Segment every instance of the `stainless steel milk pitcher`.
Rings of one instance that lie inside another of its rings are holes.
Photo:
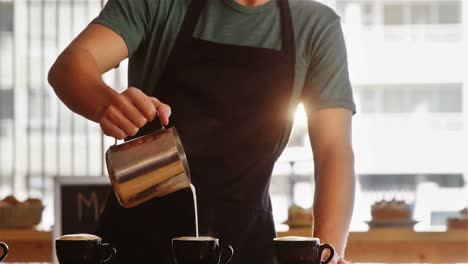
[[[106,162],[109,175],[112,186],[119,202],[123,207],[130,208],[156,197],[165,195],[190,186],[190,172],[186,156],[181,142],[175,127],[167,128],[163,128],[153,133],[136,138],[118,145],[111,146],[106,153]]]

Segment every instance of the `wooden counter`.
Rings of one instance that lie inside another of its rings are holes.
[[[41,231],[29,229],[0,229],[0,241],[7,243],[9,247],[9,253],[7,257],[4,261],[7,262],[52,262],[52,231]]]
[[[468,262],[468,230],[454,230],[446,232],[415,232],[411,230],[401,229],[377,229],[366,232],[351,232],[349,237],[347,251],[347,259],[353,262],[367,262],[406,263],[410,262],[415,263],[419,262],[432,263],[443,263],[454,262],[452,263]],[[51,262],[52,258],[52,232],[48,231],[26,230],[10,230],[0,229],[0,240],[5,242],[9,245],[10,253],[5,261],[8,262]],[[291,235],[300,236],[310,236],[312,230],[308,229],[292,229],[286,232],[278,232],[278,236],[287,236]]]
[[[410,262],[415,263],[427,263],[468,262],[468,230],[452,230],[445,232],[416,232],[410,229],[386,228],[384,229],[372,229],[366,232],[351,232],[348,239],[348,243],[346,251],[346,258],[351,261],[356,262],[371,262],[406,263]],[[310,236],[312,230],[308,229],[291,229],[290,231],[284,232],[278,232],[278,236]]]

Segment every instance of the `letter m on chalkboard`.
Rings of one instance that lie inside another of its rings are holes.
[[[96,192],[86,193],[78,192],[77,195],[77,209],[78,221],[82,222],[83,220],[83,211],[86,210],[93,212],[93,220],[97,222],[99,219],[100,214],[101,210],[100,205],[98,201],[97,193]]]
[[[110,185],[106,184],[87,184],[84,182],[79,184],[67,185],[61,186],[61,234],[80,233],[95,233],[101,214],[106,202],[111,189]]]

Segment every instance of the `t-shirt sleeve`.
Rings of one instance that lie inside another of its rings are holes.
[[[339,17],[334,22],[330,24],[312,41],[310,62],[306,77],[304,89],[303,90],[302,99],[305,105],[314,109],[337,108],[346,108],[356,114],[356,109],[349,77],[346,46]]]
[[[149,32],[152,24],[154,11],[157,7],[156,5],[160,1],[152,0],[109,0],[97,18],[96,18],[91,22],[94,23],[104,25],[118,34],[123,38],[127,46],[129,57],[137,50],[138,46],[142,43]]]

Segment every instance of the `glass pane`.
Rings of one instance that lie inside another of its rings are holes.
[[[13,60],[13,55],[12,51],[14,47],[13,46],[13,34],[10,32],[5,33],[0,31],[0,84],[0,88],[9,87],[13,86],[13,67],[11,67]]]
[[[400,25],[404,24],[404,6],[401,4],[388,4],[384,5],[384,24],[387,25]]]
[[[4,2],[0,1],[0,32],[12,32],[13,30],[13,2]]]
[[[382,96],[383,106],[383,112],[386,113],[404,113],[409,111],[409,107],[408,107],[406,98],[406,94],[403,89],[397,88],[386,88],[383,92],[383,98]]]
[[[0,123],[2,120],[9,119],[9,120],[13,119],[13,90],[11,89],[0,89]]]
[[[433,89],[423,88],[416,88],[418,89],[413,89],[410,93],[410,104],[412,107],[412,111],[410,112],[426,113],[430,112],[431,109],[434,109],[434,100],[432,100],[433,96]]]
[[[32,121],[36,121],[36,122],[40,121],[41,117],[41,100],[42,100],[40,92],[38,88],[33,88],[33,89],[29,91],[29,106],[31,109],[31,117]]]
[[[375,24],[374,17],[374,8],[373,4],[369,3],[362,3],[361,6],[361,10],[363,18],[362,21],[363,25],[368,26]]]
[[[444,85],[446,86],[441,86],[439,90],[439,105],[438,112],[446,113],[453,112],[458,112],[458,113],[462,112],[462,94],[461,85]]]
[[[435,22],[432,18],[431,15],[431,5],[429,4],[413,4],[411,7],[411,23],[414,24],[431,24]]]
[[[345,16],[347,3],[342,1],[337,1],[336,5],[336,9],[335,10],[341,17],[344,22],[346,21],[346,17]]]
[[[377,111],[376,102],[377,98],[376,93],[374,90],[376,88],[372,87],[361,88],[357,95],[359,103],[359,111],[363,113],[374,113]]]
[[[367,26],[375,24],[374,13],[375,13],[374,8],[374,4],[370,2],[360,1],[337,1],[336,6],[336,12],[341,16],[342,20],[345,24],[357,23],[362,25]]]
[[[438,3],[438,19],[439,19],[438,23],[441,24],[457,24],[461,23],[461,10],[462,10],[461,6],[461,2],[457,1],[442,1]]]

